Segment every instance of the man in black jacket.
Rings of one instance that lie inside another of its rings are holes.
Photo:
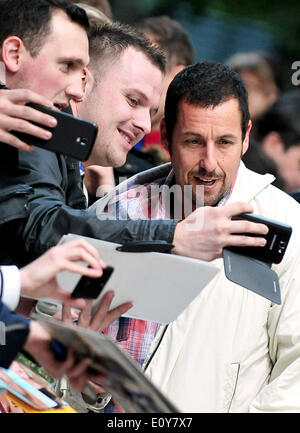
[[[17,188],[25,184],[32,188],[28,197],[29,213],[27,217],[17,220],[10,211],[2,232],[6,240],[5,252],[9,254],[15,263],[22,265],[35,258],[57,242],[63,234],[70,232],[120,243],[133,240],[148,240],[159,239],[175,245],[173,252],[179,254],[210,260],[221,256],[223,245],[259,245],[260,238],[233,235],[230,217],[238,213],[251,211],[251,207],[245,203],[234,207],[232,211],[217,208],[210,219],[210,227],[204,231],[200,225],[191,230],[188,220],[180,222],[175,220],[103,221],[85,211],[87,204],[82,189],[77,160],[36,148],[31,153],[19,151],[19,161],[18,172],[1,179],[4,192],[7,192],[6,186],[14,182]],[[54,80],[50,77],[48,62],[55,65],[56,51],[47,46],[53,39],[48,38],[38,54],[34,57],[25,49],[25,63],[20,52],[17,68],[13,56],[1,56],[6,66],[6,83],[8,87],[15,87],[19,84],[30,87],[30,79],[38,67],[39,81],[43,81],[45,87],[35,86],[30,89],[38,91],[60,107],[73,100],[80,116],[92,120],[96,120],[99,125],[99,133],[89,163],[105,165],[122,165],[129,149],[135,145],[151,128],[151,117],[158,108],[163,76],[164,64],[162,55],[145,39],[125,26],[106,26],[104,30],[92,33],[90,40],[90,61],[89,69],[84,71],[86,75],[86,93],[84,99],[77,81],[70,90],[70,86],[51,96],[46,90],[49,82],[53,87]],[[241,232],[263,233],[264,227],[246,222],[239,227]],[[63,66],[63,72],[71,78],[77,70],[77,63],[69,65],[70,58]],[[195,211],[193,217],[202,221],[208,209],[203,208]],[[47,62],[41,62],[41,56],[46,45],[47,50]],[[5,49],[8,36],[2,43],[2,53],[6,53]],[[19,0],[8,0],[3,2],[11,4]],[[55,69],[56,78],[62,78]],[[100,52],[97,48],[98,44],[102,47]],[[84,67],[85,57],[81,62]],[[66,41],[61,45],[65,47]],[[96,98],[97,93],[101,99]]]
[[[48,140],[52,134],[48,131],[33,125],[30,121],[49,126],[56,126],[56,119],[25,106],[26,102],[38,103],[52,108],[56,105],[67,104],[71,98],[75,99],[83,97],[82,78],[82,69],[89,61],[87,32],[88,22],[85,11],[63,0],[44,0],[24,2],[20,0],[2,0],[0,4],[0,42],[1,46],[0,79],[2,83],[0,91],[0,132],[1,150],[0,203],[1,207],[0,218],[2,241],[0,254],[2,263],[7,263],[7,254],[4,250],[5,240],[9,244],[13,243],[15,228],[20,222],[27,218],[29,209],[28,198],[34,191],[27,181],[22,179],[23,172],[18,166],[18,150],[10,146],[27,150],[32,148],[16,138],[10,131],[15,130],[32,134]],[[2,89],[5,85],[13,90]]]

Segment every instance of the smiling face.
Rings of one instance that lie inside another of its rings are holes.
[[[83,67],[87,65],[89,61],[88,46],[88,39],[85,29],[70,19],[65,12],[58,10],[53,12],[51,23],[51,32],[46,38],[45,42],[38,54],[33,58],[24,45],[20,45],[19,54],[20,61],[16,69],[13,63],[7,66],[7,83],[8,87],[17,88],[27,88],[34,91],[51,100],[55,104],[63,106],[68,106],[70,100],[73,99],[77,100],[83,98],[83,85],[82,81],[83,71]]]
[[[85,165],[98,164],[104,166],[122,166],[125,162],[128,151],[151,130],[151,119],[158,108],[162,90],[163,76],[161,71],[141,52],[132,47],[124,49],[119,58],[111,62],[106,61],[104,65],[100,62],[99,70],[94,66],[92,73],[96,78],[96,82],[85,97],[82,103],[78,104],[78,114],[82,117],[97,123],[99,127],[98,135],[91,156]]]
[[[236,177],[241,157],[247,151],[251,126],[250,121],[244,140],[242,139],[241,116],[237,99],[233,98],[212,108],[206,108],[181,101],[178,107],[177,121],[174,129],[171,147],[172,151],[171,158],[177,184],[182,188],[186,185],[191,185],[193,192],[193,203],[196,203],[196,186],[199,185],[204,192],[204,205],[212,206],[218,203],[228,190]],[[165,125],[163,120],[161,129],[163,142],[168,145]]]

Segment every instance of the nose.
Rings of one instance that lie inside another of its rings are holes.
[[[85,86],[85,82],[83,79],[82,72],[75,77],[74,76],[72,80],[66,88],[65,92],[68,97],[68,98],[72,99],[76,101],[81,101],[84,95]]]
[[[208,172],[213,172],[217,167],[217,161],[216,150],[213,144],[207,144],[202,151],[201,157],[199,163],[200,167]]]
[[[138,129],[145,135],[150,133],[151,131],[151,119],[150,112],[149,110],[144,108],[145,107],[141,107],[141,109],[137,109],[135,110],[134,121],[134,126]]]

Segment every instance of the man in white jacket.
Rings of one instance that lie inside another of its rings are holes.
[[[247,151],[251,126],[246,90],[239,76],[225,66],[214,62],[202,62],[187,68],[176,76],[168,90],[165,109],[165,116],[161,124],[161,138],[170,149],[172,162],[135,176],[119,187],[120,194],[107,197],[94,207],[98,214],[107,205],[117,201],[118,215],[133,217],[147,216],[151,218],[174,217],[167,214],[161,194],[151,196],[154,184],[171,186],[178,184],[183,192],[185,185],[192,185],[191,211],[196,207],[198,186],[208,211],[202,224],[208,233],[212,224],[208,216],[210,211],[233,206],[242,201],[251,204],[253,212],[291,225],[293,229],[291,239],[282,262],[271,268],[278,274],[281,290],[281,304],[277,305],[259,295],[228,280],[223,270],[223,259],[217,259],[212,262],[222,269],[215,278],[177,319],[166,327],[162,327],[151,334],[152,344],[143,365],[146,373],[167,397],[183,412],[300,412],[300,206],[294,199],[271,185],[274,179],[271,175],[259,175],[245,168],[241,160],[242,155]],[[132,330],[140,328],[135,324],[123,323],[127,328],[127,340],[119,343],[133,350],[141,345],[141,336],[137,344]],[[122,317],[118,324],[113,324],[108,331],[111,336],[126,335],[121,329]],[[135,194],[134,189],[143,184],[150,194]],[[218,229],[220,235],[227,230],[223,220]],[[145,204],[150,197],[151,206]],[[208,242],[207,247],[208,258],[210,246]]]

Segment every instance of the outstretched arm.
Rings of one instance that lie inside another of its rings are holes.
[[[198,209],[192,213],[189,217],[177,224],[174,236],[174,242],[175,246],[173,253],[209,261],[222,257],[222,249],[226,246],[264,246],[266,242],[265,238],[246,236],[242,233],[254,233],[263,235],[268,232],[268,227],[263,224],[259,224],[243,220],[231,220],[232,217],[244,212],[252,212],[253,208],[250,204],[238,202],[218,207],[212,207],[206,206]]]
[[[77,239],[68,243],[53,247],[33,262],[21,269],[21,294],[28,297],[38,299],[38,298],[49,297],[60,300],[66,303],[72,302],[73,305],[81,308],[85,306],[84,300],[75,300],[71,298],[70,293],[66,292],[63,288],[58,285],[56,278],[58,272],[66,270],[83,275],[91,277],[100,277],[102,274],[102,270],[106,265],[100,258],[97,250],[89,243],[83,239]],[[79,261],[86,263],[89,267],[80,264]]]

